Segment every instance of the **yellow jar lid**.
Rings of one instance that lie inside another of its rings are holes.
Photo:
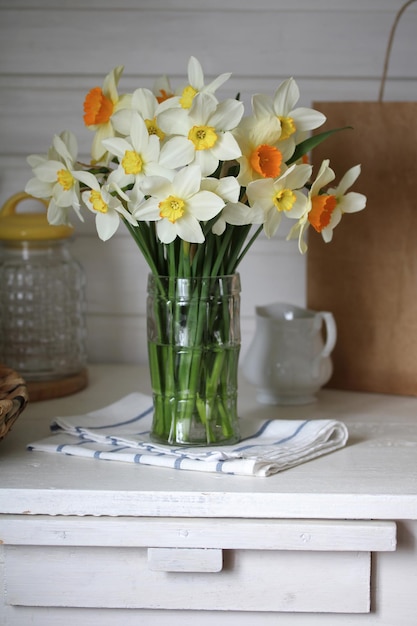
[[[70,237],[73,232],[73,227],[66,225],[53,225],[48,222],[46,210],[49,203],[41,199],[35,198],[25,192],[18,192],[7,200],[0,211],[0,240],[17,241],[25,241],[46,240],[61,239]],[[29,199],[34,200],[43,205],[42,211],[38,212],[16,212],[17,205],[21,202]]]

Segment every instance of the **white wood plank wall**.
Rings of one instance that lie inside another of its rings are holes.
[[[400,0],[132,0],[0,0],[0,204],[24,186],[31,173],[26,161],[26,154],[46,152],[54,133],[68,128],[77,134],[81,153],[88,155],[92,134],[83,127],[82,114],[84,96],[91,87],[102,84],[103,77],[116,65],[122,64],[126,67],[118,90],[129,93],[139,86],[151,87],[155,77],[167,72],[175,85],[184,80],[189,56],[194,55],[200,60],[208,78],[230,70],[234,75],[219,93],[225,97],[234,97],[238,91],[248,109],[251,94],[257,92],[272,93],[281,80],[294,75],[301,89],[300,105],[309,106],[313,100],[377,100],[386,45],[395,14],[404,3]],[[91,362],[136,362],[146,360],[144,311],[147,269],[144,262],[122,226],[112,240],[104,244],[96,237],[93,223],[89,218],[84,225],[77,223],[77,236],[73,246],[74,253],[85,267],[88,283],[88,349]],[[301,304],[305,303],[305,258],[300,257],[295,244],[285,242],[285,232],[273,240],[260,239],[241,268],[243,288],[242,301],[243,351],[254,329],[254,305],[280,300]],[[399,24],[391,60],[385,100],[417,100],[417,3],[407,10]]]

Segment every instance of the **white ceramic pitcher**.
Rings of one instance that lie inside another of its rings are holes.
[[[242,364],[242,368],[245,378],[256,386],[258,401],[265,404],[306,404],[314,401],[318,390],[330,379],[332,372],[332,364],[330,355],[335,345],[337,334],[335,321],[332,313],[324,311],[318,312],[285,303],[278,302],[269,305],[256,307],[256,331]]]

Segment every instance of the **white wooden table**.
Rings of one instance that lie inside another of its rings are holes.
[[[91,366],[89,388],[75,395],[29,405],[0,447],[0,512],[1,570],[4,590],[0,623],[5,626],[73,626],[76,620],[84,626],[122,626],[207,625],[260,625],[303,626],[349,625],[416,626],[417,615],[417,399],[329,390],[322,391],[316,404],[299,407],[269,407],[256,404],[254,389],[242,380],[240,387],[240,416],[246,421],[258,417],[295,418],[336,417],[346,423],[351,437],[346,448],[269,478],[251,478],[189,472],[26,451],[25,444],[48,435],[49,421],[57,415],[69,415],[97,409],[134,390],[150,391],[146,367],[125,366]]]

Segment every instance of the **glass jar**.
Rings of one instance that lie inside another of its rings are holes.
[[[85,285],[85,276],[81,265],[72,257],[69,246],[73,228],[65,225],[54,226],[48,223],[44,205],[41,212],[17,212],[16,207],[23,200],[34,199],[22,192],[10,198],[0,211],[0,361],[17,371],[28,381],[41,381],[59,379],[79,373],[86,366]]]
[[[165,444],[202,446],[232,444],[240,440],[239,422],[237,410],[238,366],[241,339],[240,332],[240,278],[238,274],[227,276],[183,278],[156,276],[151,274],[148,279],[147,316],[148,351],[154,410],[151,437],[153,441]]]

